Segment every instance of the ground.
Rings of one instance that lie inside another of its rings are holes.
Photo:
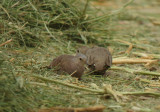
[[[155,76],[149,76],[137,75],[120,70],[115,70],[111,69],[107,71],[111,74],[107,77],[84,74],[81,81],[78,81],[68,75],[57,75],[51,70],[44,69],[40,69],[40,68],[50,64],[53,58],[62,54],[68,53],[69,54],[75,54],[76,49],[80,44],[70,41],[66,48],[63,45],[52,42],[47,44],[42,47],[32,48],[6,48],[5,50],[1,49],[0,50],[6,53],[10,57],[7,57],[13,65],[15,65],[16,76],[20,76],[23,75],[23,78],[29,80],[28,83],[33,87],[37,94],[41,94],[40,97],[32,98],[37,101],[36,109],[46,108],[58,106],[61,107],[85,107],[97,105],[102,105],[106,106],[105,112],[137,112],[135,111],[144,112],[160,112],[160,97],[151,96],[146,96],[144,95],[140,96],[136,95],[132,96],[128,96],[127,95],[128,99],[124,101],[118,102],[113,98],[107,98],[102,95],[98,95],[91,92],[86,92],[82,90],[70,88],[68,87],[53,83],[46,82],[46,86],[44,81],[30,77],[30,74],[35,75],[39,75],[44,77],[79,86],[84,88],[99,89],[103,89],[103,84],[108,84],[112,85],[112,89],[116,91],[123,92],[151,92],[160,93],[160,81],[159,77]],[[152,54],[159,55],[160,51],[159,46],[160,48],[160,1],[156,0],[149,1],[143,0],[135,1],[127,7],[119,14],[112,17],[111,23],[105,23],[110,25],[111,35],[111,39],[106,42],[111,51],[113,56],[113,60],[119,57],[125,57],[132,58],[138,56],[133,53],[137,52],[139,53]],[[96,0],[90,4],[104,12],[110,10],[112,11],[121,8],[128,0],[104,0],[96,2]],[[112,66],[114,67],[116,66],[138,70],[150,71],[151,68],[155,68],[154,72],[160,73],[160,69],[159,64],[154,64],[147,68],[144,64],[123,64],[117,65],[117,64]],[[121,42],[119,40],[130,42],[133,46],[133,47],[129,54],[120,53],[128,49],[128,45]],[[155,59],[160,59],[160,57],[156,57]],[[100,38],[98,42],[101,42]],[[90,44],[86,44],[89,46]]]

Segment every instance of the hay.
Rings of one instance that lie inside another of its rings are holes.
[[[0,111],[15,112],[24,112],[30,110],[34,108],[39,108],[39,106],[46,105],[47,107],[55,105],[66,105],[65,101],[66,93],[62,91],[57,93],[56,91],[50,91],[44,87],[40,88],[32,87],[34,86],[26,82],[31,79],[25,78],[26,72],[30,70],[26,68],[28,65],[32,65],[32,63],[26,65],[24,61],[25,58],[22,59],[17,56],[10,56],[10,52],[6,50],[10,48],[11,50],[19,48],[24,47],[28,50],[28,47],[42,47],[46,45],[51,42],[57,44],[57,46],[61,45],[68,46],[68,41],[79,43],[86,43],[84,44],[95,42],[97,43],[97,38],[103,37],[107,40],[107,25],[101,25],[108,19],[104,19],[104,21],[86,22],[85,21],[98,17],[95,14],[95,10],[90,11],[90,13],[86,14],[88,9],[91,10],[89,6],[89,2],[82,1],[76,0],[28,0],[24,1],[8,0],[0,0],[0,45],[1,49],[0,56]],[[61,94],[65,97],[60,98]],[[36,71],[34,67],[32,68]],[[11,40],[12,42],[8,41]],[[17,53],[14,51],[15,54]]]
[[[100,37],[104,35],[107,37],[107,33],[104,33],[105,32],[107,31],[107,26],[103,26],[101,25],[105,22],[103,21],[88,22],[84,23],[84,22],[91,19],[92,18],[96,18],[96,16],[93,10],[90,14],[86,14],[87,7],[88,2],[75,0],[60,0],[62,1],[56,0],[41,0],[33,1],[31,0],[21,1],[5,0],[7,1],[2,0],[0,3],[1,4],[0,9],[1,13],[0,16],[0,28],[1,26],[0,36],[3,38],[0,38],[0,42],[2,43],[12,38],[14,42],[12,46],[23,46],[32,47],[41,46],[51,41],[56,42],[63,43],[65,39],[66,40],[70,40],[82,43],[95,42],[95,39]],[[107,18],[102,19],[106,21],[107,21]],[[101,34],[103,31],[103,35],[101,35]],[[96,28],[98,27],[99,29]],[[103,30],[106,29],[105,31]]]
[[[99,104],[104,104],[107,112],[108,111],[130,111],[124,109],[130,109],[133,105],[133,103],[137,104],[141,104],[145,107],[152,106],[152,109],[159,100],[159,90],[147,92],[145,91],[146,87],[151,88],[150,86],[154,86],[158,88],[160,86],[155,83],[149,85],[144,81],[136,79],[150,80],[155,79],[159,76],[158,69],[152,72],[148,71],[140,64],[133,65],[136,63],[146,63],[149,61],[155,61],[148,58],[151,56],[152,58],[159,59],[159,54],[158,42],[152,45],[144,43],[144,40],[150,39],[149,37],[155,35],[150,35],[147,33],[159,31],[156,26],[153,30],[145,30],[147,24],[144,18],[137,16],[133,17],[132,13],[128,14],[126,7],[135,0],[128,1],[122,8],[118,8],[118,10],[107,12],[109,10],[106,9],[102,11],[91,5],[90,4],[90,0],[30,0],[23,1],[11,0],[0,0],[0,7],[0,111],[23,112],[36,109],[40,110],[44,108],[61,107],[69,107],[74,108],[87,107]],[[109,44],[113,52],[113,56],[120,59],[127,54],[127,60],[121,60],[120,66],[124,67],[111,67],[111,74],[107,77],[95,76],[84,74],[82,81],[78,81],[68,75],[57,75],[51,70],[41,69],[39,68],[45,66],[57,55],[66,53],[68,54],[73,53],[80,44],[93,45],[91,44],[107,47]],[[94,84],[98,88],[102,88],[103,83],[112,85],[113,91],[111,87],[104,88],[109,95],[102,97],[102,94],[94,94],[97,93],[102,93],[104,90],[96,90],[93,86]],[[112,99],[106,99],[111,96],[120,102],[121,98],[121,95],[130,97],[130,100],[124,104],[118,103]],[[149,55],[144,59],[136,60],[138,56],[143,57],[142,52]],[[141,95],[150,99],[146,101],[140,100]],[[124,21],[134,22],[127,26]],[[120,13],[125,10],[125,14],[120,17]],[[135,25],[142,21],[145,24]],[[117,53],[120,51],[126,51],[122,54]],[[117,39],[126,41],[114,41]],[[114,1],[106,1],[110,2],[117,3]],[[158,99],[152,99],[153,96]],[[130,55],[134,53],[134,57]],[[52,84],[49,82],[55,82]]]

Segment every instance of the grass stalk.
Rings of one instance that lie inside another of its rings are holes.
[[[31,76],[42,80],[46,82],[50,82],[61,85],[76,89],[89,92],[96,93],[103,95],[106,94],[111,94],[109,95],[114,96],[115,99],[119,101],[119,99],[117,99],[117,96],[119,94],[116,94],[116,97],[115,94],[116,93],[118,93],[122,95],[142,95],[146,96],[144,95],[151,96],[160,97],[160,93],[146,92],[118,92],[111,90],[111,88],[107,86],[106,85],[104,89],[106,90],[95,90],[87,88],[77,86],[70,84],[69,84],[59,81],[51,79],[36,75],[31,75]]]
[[[9,43],[14,39],[11,39],[1,44],[0,43],[0,47]]]
[[[118,70],[123,71],[134,74],[139,75],[145,75],[156,76],[160,76],[160,73],[156,72],[144,71],[140,70],[136,70],[122,67],[118,67],[114,66],[109,69],[114,70]]]
[[[35,75],[31,75],[31,76],[42,80],[47,82],[51,82],[57,84],[58,84],[72,88],[81,90],[90,92],[99,93],[101,94],[105,91],[101,90],[95,90],[81,87],[70,84],[69,84],[59,81],[47,78],[41,76]]]
[[[129,95],[142,96],[151,96],[160,97],[160,93],[148,92],[122,92],[123,95]]]

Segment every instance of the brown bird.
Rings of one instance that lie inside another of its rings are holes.
[[[83,75],[85,69],[84,65],[86,62],[86,58],[87,60],[86,56],[80,53],[76,54],[76,56],[68,55],[62,55],[54,59],[53,60],[49,66],[47,67],[50,68],[55,68],[56,71],[61,71],[65,72],[69,74],[72,74],[73,77],[77,77],[80,81],[82,75]]]
[[[87,59],[87,64],[89,68],[93,71],[94,71],[94,74],[100,74],[104,75],[105,74],[107,69],[111,67],[112,63],[112,57],[108,49],[107,49],[103,47],[93,46],[95,47],[89,48],[85,46],[82,47],[77,50],[78,53],[82,53],[82,54],[86,55]]]

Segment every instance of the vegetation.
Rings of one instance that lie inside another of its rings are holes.
[[[138,111],[160,111],[160,103],[159,94],[160,90],[159,75],[160,69],[159,64],[159,51],[160,41],[159,37],[160,23],[159,7],[160,3],[158,0],[147,1],[143,0],[139,1],[117,0],[109,1],[102,1],[96,0],[92,1],[88,0],[27,0],[23,1],[11,0],[1,0],[0,3],[0,111],[5,112],[25,112],[44,108],[57,107],[85,107],[97,105],[103,105],[107,108],[103,111],[127,112]],[[115,60],[114,66],[108,71],[111,74],[107,77],[84,74],[81,81],[77,81],[76,78],[71,77],[68,75],[58,75],[51,70],[48,70],[43,67],[49,64],[54,57],[63,54],[74,54],[77,48],[82,45],[86,45],[88,46],[97,45],[109,48]],[[157,63],[147,63],[146,67],[144,63],[134,64],[125,64],[124,61],[120,64],[116,64],[116,60],[121,59],[119,60],[126,59],[141,58],[146,58],[149,60],[156,60]],[[107,87],[104,90],[104,85],[112,85]],[[105,95],[110,95],[109,100]]]

